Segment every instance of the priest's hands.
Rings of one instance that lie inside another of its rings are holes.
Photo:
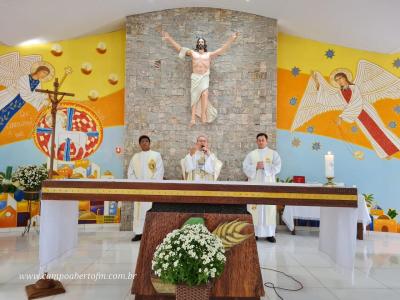
[[[261,161],[257,162],[256,169],[256,170],[260,169],[264,169],[264,162]]]
[[[194,146],[189,149],[189,152],[191,156],[194,156],[196,152],[197,151],[201,151],[205,153],[206,155],[210,155],[210,150],[205,146],[201,147],[200,145],[196,144]]]
[[[206,147],[205,146],[201,148],[201,152],[202,151],[207,155],[211,154],[210,153],[210,150]]]

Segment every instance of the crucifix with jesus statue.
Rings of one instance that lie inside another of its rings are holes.
[[[50,101],[51,107],[51,133],[50,164],[48,174],[48,178],[52,180],[53,174],[53,170],[55,154],[55,144],[56,126],[56,122],[58,106],[65,96],[73,97],[76,94],[67,92],[62,92],[59,90],[67,77],[69,75],[73,72],[71,67],[66,67],[64,74],[60,82],[57,77],[55,79],[53,83],[54,90],[44,89],[35,89],[36,92],[47,94]],[[39,298],[62,293],[65,293],[65,290],[61,282],[57,280],[47,278],[47,272],[44,272],[44,279],[39,279],[35,284],[27,285],[26,290],[28,298],[29,299]]]

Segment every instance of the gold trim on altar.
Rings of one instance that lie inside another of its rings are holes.
[[[135,189],[127,189],[95,188],[80,188],[42,187],[42,194],[84,194],[107,195],[131,195],[154,196],[164,196],[209,197],[256,198],[271,198],[275,199],[277,198],[292,199],[296,200],[301,199],[329,200],[342,201],[350,201],[355,202],[358,200],[357,195],[329,194],[296,193],[264,192],[227,191],[215,191],[193,190],[179,190]]]

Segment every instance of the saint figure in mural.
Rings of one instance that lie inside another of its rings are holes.
[[[184,59],[186,55],[192,58],[191,92],[191,119],[190,126],[195,125],[196,119],[196,115],[201,118],[201,123],[210,123],[214,121],[217,116],[217,110],[210,104],[208,97],[208,93],[210,69],[211,59],[223,54],[238,37],[239,33],[232,34],[225,44],[217,50],[208,53],[206,40],[203,38],[198,38],[195,49],[193,50],[179,45],[168,33],[163,31],[162,33],[163,39],[170,43],[179,54],[180,59]]]
[[[380,158],[388,158],[400,151],[400,139],[385,126],[373,105],[376,101],[386,98],[391,98],[395,99],[400,98],[400,79],[386,70],[375,64],[361,59],[358,65],[356,77],[352,82],[352,74],[349,70],[342,68],[333,70],[330,76],[330,85],[319,72],[314,72],[310,78],[294,120],[291,127],[292,132],[314,117],[323,113],[330,111],[341,111],[337,124],[340,126],[341,122],[355,123],[367,138]]]
[[[4,129],[13,116],[27,103],[32,106],[38,111],[46,105],[46,94],[35,92],[35,89],[41,89],[41,83],[52,79],[54,75],[54,69],[52,65],[41,60],[41,55],[20,56],[18,52],[14,52],[0,56],[0,85],[5,87],[0,93],[0,133]]]

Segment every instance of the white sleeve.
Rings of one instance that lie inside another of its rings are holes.
[[[256,176],[257,169],[256,171],[256,165],[252,163],[251,156],[250,152],[246,157],[244,161],[243,162],[243,171],[249,179],[254,179]]]
[[[164,170],[163,161],[161,156],[160,153],[157,157],[156,164],[156,171],[154,177],[155,178],[161,180],[163,179],[164,175]]]
[[[128,168],[127,177],[129,179],[137,179],[137,178],[134,171],[134,155],[131,160]]]
[[[196,166],[196,155],[191,156],[190,153],[185,156],[184,164],[185,162],[185,169],[187,173],[191,172],[191,171],[195,170]]]
[[[214,174],[215,170],[215,167],[216,157],[212,152],[206,159],[204,167],[204,171],[210,174]]]
[[[273,153],[273,159],[271,163],[265,164],[264,169],[265,175],[268,176],[274,176],[278,174],[280,172],[281,168],[281,159],[279,155],[275,150]]]
[[[40,93],[33,91],[30,90],[29,80],[30,79],[25,76],[23,76],[19,79],[18,84],[19,92],[22,99],[26,102],[32,105],[35,109],[39,111],[45,104],[46,94]],[[40,83],[37,87],[37,88],[41,88]]]

